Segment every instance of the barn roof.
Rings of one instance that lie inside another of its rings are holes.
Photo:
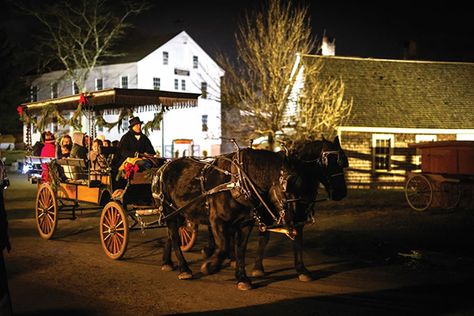
[[[303,57],[312,60],[322,59],[322,66],[321,74],[323,78],[341,78],[346,85],[345,96],[353,99],[352,117],[343,125],[347,126],[370,127],[470,129],[474,128],[474,63],[436,62],[374,59],[327,56],[313,56]]]

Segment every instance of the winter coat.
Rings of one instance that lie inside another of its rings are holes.
[[[123,135],[120,141],[119,147],[120,149],[120,154],[123,161],[128,157],[135,157],[137,153],[142,154],[146,153],[154,155],[156,153],[148,137],[142,133],[135,135],[134,130],[130,130],[125,134]],[[136,136],[140,136],[138,140]]]
[[[71,158],[78,158],[86,160],[87,158],[87,150],[83,143],[84,135],[82,132],[74,132],[72,136],[73,145],[71,150],[70,157]]]
[[[53,139],[51,140],[49,140],[45,141],[45,143],[41,151],[40,157],[52,157],[54,158],[56,155],[56,147],[55,140]]]

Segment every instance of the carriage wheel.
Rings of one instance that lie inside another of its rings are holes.
[[[441,184],[441,191],[442,195],[443,205],[446,209],[453,209],[459,206],[459,205],[461,198],[461,191],[459,183],[444,182],[442,183]]]
[[[430,207],[432,203],[433,199],[433,189],[432,185],[427,177],[423,175],[419,174],[420,175],[415,175],[409,178],[405,186],[405,196],[407,201],[411,208],[417,211],[424,211]]]
[[[55,195],[52,189],[48,183],[44,183],[39,186],[36,201],[36,211],[35,215],[36,219],[36,226],[40,236],[44,239],[49,240],[52,236],[57,226],[57,208],[57,200]]]
[[[128,231],[129,233],[127,215],[122,205],[116,201],[112,201],[107,203],[102,212],[100,220],[100,231],[101,243],[104,251],[108,257],[115,260],[121,258],[125,253],[128,243]]]
[[[183,225],[179,227],[179,234],[181,242],[181,246],[180,247],[183,252],[187,252],[187,251],[191,250],[195,243],[197,237],[198,225],[186,220],[183,224]]]

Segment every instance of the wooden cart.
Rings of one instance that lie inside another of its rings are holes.
[[[46,239],[51,239],[54,234],[58,224],[58,219],[76,219],[76,211],[87,209],[101,209],[110,199],[113,190],[111,178],[110,169],[105,167],[104,170],[90,171],[83,159],[65,158],[67,159],[53,159],[47,164],[43,162],[41,166],[43,177],[38,179],[38,187],[35,208],[36,227],[41,238]],[[36,159],[30,157],[33,162]]]
[[[154,228],[166,227],[166,223],[160,210],[154,206],[151,187],[151,174],[146,172],[137,172],[131,174],[127,180],[127,184],[124,189],[118,189],[113,193],[112,200],[106,204],[102,211],[100,219],[100,237],[103,249],[106,255],[112,259],[119,259],[125,254],[129,239],[129,230],[142,230]],[[198,225],[188,221],[184,221],[179,228],[179,232],[181,239],[181,249],[188,252],[193,246],[196,240],[198,229]]]
[[[474,181],[474,141],[438,141],[434,142],[426,142],[413,144],[409,144],[409,147],[416,148],[421,151],[421,172],[409,172],[405,187],[405,193],[406,199],[411,208],[417,211],[424,211],[431,207],[439,207],[447,209],[451,209],[457,207],[462,199],[467,197],[462,193],[473,187]]]

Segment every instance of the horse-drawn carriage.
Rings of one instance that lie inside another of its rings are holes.
[[[42,176],[39,180],[35,211],[36,225],[39,235],[44,239],[51,239],[56,231],[59,219],[76,219],[77,210],[103,210],[100,219],[100,234],[103,248],[107,256],[113,259],[120,259],[126,251],[129,237],[129,230],[164,227],[165,223],[159,219],[148,223],[145,219],[158,214],[150,211],[154,209],[151,193],[151,180],[147,177],[145,172],[138,172],[127,179],[125,187],[119,182],[113,181],[111,169],[108,165],[98,170],[92,170],[83,159],[66,158],[62,159],[51,159],[48,164],[42,162]],[[184,222],[180,229],[183,252],[192,248],[196,239],[197,226]],[[39,157],[28,157],[27,160],[35,162]],[[153,159],[162,162],[162,159]]]
[[[143,218],[147,215],[153,215],[145,211],[152,208],[151,185],[149,178],[141,177],[139,173],[123,182],[115,181],[115,171],[107,164],[96,170],[92,170],[89,163],[82,159],[54,159],[39,157],[27,157],[27,161],[31,166],[29,177],[33,183],[38,183],[38,190],[35,205],[35,214],[38,232],[43,239],[49,239],[53,237],[60,219],[75,219],[78,210],[103,210],[100,227],[104,250],[110,258],[117,259],[124,255],[129,238],[128,231],[132,229],[143,229],[164,226],[163,221],[147,223]],[[47,116],[51,107],[57,107],[57,111],[78,109],[78,103],[83,102],[82,108],[88,122],[89,135],[95,135],[95,116],[106,109],[118,108],[132,113],[137,110],[153,107],[157,111],[176,106],[196,106],[198,94],[136,89],[114,89],[97,91],[82,95],[69,96],[55,99],[22,104],[22,112],[32,116]],[[188,250],[192,247],[196,235],[195,226],[184,223],[180,230],[183,234],[183,250]],[[31,146],[32,135],[31,134],[32,126],[30,117],[26,126],[26,143]],[[124,221],[114,222],[121,213]],[[122,234],[122,225],[126,233]],[[112,244],[107,244],[110,238]],[[120,248],[120,254],[115,250]],[[41,120],[48,120],[48,116]],[[128,215],[131,220],[127,220]]]
[[[472,190],[474,182],[474,142],[470,141],[439,141],[435,142],[427,142],[410,144],[409,147],[416,148],[421,151],[421,172],[409,172],[405,187],[405,193],[406,199],[411,208],[417,211],[424,211],[431,207],[439,207],[447,209],[451,209],[457,207],[462,200],[467,196],[463,193]]]

